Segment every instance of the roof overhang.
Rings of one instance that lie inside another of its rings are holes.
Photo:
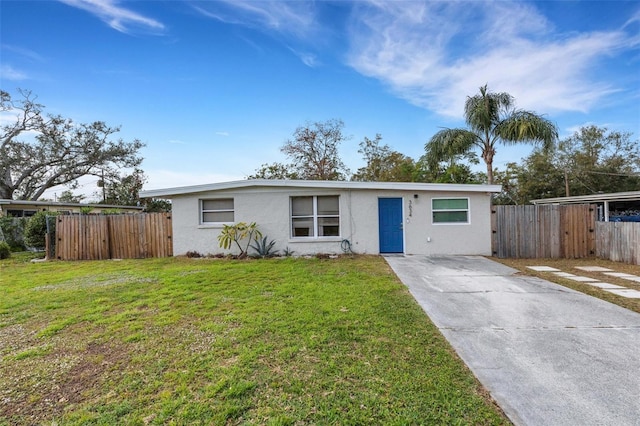
[[[145,207],[101,204],[73,203],[68,203],[44,201],[19,200],[5,199],[0,199],[0,205],[46,206],[63,207],[87,207],[109,209],[118,209],[139,210],[143,210]]]
[[[609,202],[613,201],[640,200],[640,191],[631,191],[627,192],[624,192],[600,194],[594,194],[581,196],[561,197],[542,199],[531,200],[531,204],[574,204],[595,203],[608,201]]]
[[[229,190],[254,187],[291,188],[330,189],[355,190],[394,190],[417,191],[452,192],[474,192],[497,193],[501,191],[501,185],[461,184],[427,183],[399,182],[366,182],[344,181],[296,180],[248,179],[244,180],[189,186],[141,191],[140,198],[171,198],[175,196],[223,190]]]

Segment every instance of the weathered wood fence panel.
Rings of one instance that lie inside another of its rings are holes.
[[[640,265],[640,223],[628,222],[597,222],[595,227],[596,231],[596,255],[602,258],[620,262]]]
[[[57,216],[55,257],[60,260],[95,260],[117,258],[121,259],[132,258],[165,257],[172,256],[171,214],[165,213],[151,213],[147,214],[119,215],[103,215]]]
[[[502,258],[580,258],[595,255],[595,228],[596,210],[594,205],[539,205],[505,206],[492,206],[492,247],[493,255]]]

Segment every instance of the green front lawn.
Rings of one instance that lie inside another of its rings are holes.
[[[200,260],[180,258],[90,262],[53,262],[34,264],[13,259],[0,261],[0,424],[245,424],[509,424],[502,414],[381,258],[364,256],[335,259]]]

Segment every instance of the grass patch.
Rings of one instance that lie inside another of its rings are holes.
[[[640,291],[640,283],[615,277],[605,275],[600,272],[589,272],[574,268],[578,266],[601,266],[619,272],[640,276],[640,265],[627,264],[598,258],[568,259],[505,259],[491,258],[494,260],[516,269],[526,275],[539,277],[544,279],[607,301],[636,312],[640,313],[640,299],[633,299],[622,297],[586,283],[578,282],[557,276],[549,272],[539,272],[527,268],[527,266],[540,265],[553,267],[562,271],[593,278],[605,282]]]
[[[7,297],[0,298],[0,418],[10,424],[57,423],[66,424],[255,424],[283,425],[304,424],[505,424],[509,423],[381,258],[361,256],[336,259],[196,260],[181,258],[91,262],[2,262],[0,284]]]

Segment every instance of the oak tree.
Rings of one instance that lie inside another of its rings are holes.
[[[12,199],[37,200],[47,189],[60,185],[65,185],[74,188],[79,178],[87,175],[102,176],[109,178],[117,177],[120,168],[132,168],[140,165],[142,159],[137,153],[144,145],[140,140],[128,142],[112,137],[121,129],[112,127],[101,121],[89,123],[76,123],[72,120],[58,115],[45,114],[43,105],[37,103],[37,97],[27,90],[18,90],[20,98],[16,100],[6,91],[0,90],[0,112],[7,123],[0,126],[0,199]]]

